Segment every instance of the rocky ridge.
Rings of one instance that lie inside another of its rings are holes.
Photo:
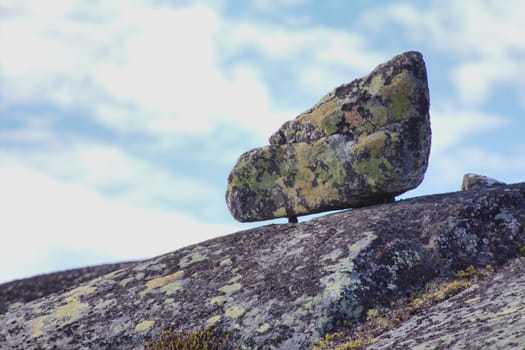
[[[0,316],[0,345],[10,349],[108,349],[139,349],[163,329],[194,330],[212,326],[230,334],[234,343],[245,349],[308,349],[326,334],[363,321],[369,309],[389,306],[392,300],[420,291],[430,281],[451,275],[469,266],[501,265],[515,258],[525,245],[525,183],[423,197],[335,213],[297,224],[269,225],[228,235],[141,262],[133,263],[64,291],[56,292],[23,304],[16,303]],[[494,337],[508,320],[512,326],[508,346],[525,340],[520,289],[524,291],[523,260],[517,260],[487,285],[495,286],[502,281],[507,281],[507,292],[502,288],[468,290],[428,311],[433,322],[424,335],[411,329],[429,318],[415,316],[379,338],[371,348],[399,348],[423,345],[435,348],[440,344],[453,344],[466,349],[468,333],[463,323],[454,323],[453,311],[475,306],[478,292],[479,310],[466,316],[465,322],[476,323],[469,315],[492,323]],[[493,346],[494,338],[479,339],[475,346]],[[462,295],[469,295],[470,303],[454,301]],[[494,318],[484,310],[499,309]],[[464,340],[450,343],[451,335]]]

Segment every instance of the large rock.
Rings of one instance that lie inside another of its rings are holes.
[[[291,121],[286,122],[270,139],[270,145],[248,151],[241,156],[229,175],[226,202],[233,216],[241,222],[255,221],[284,217],[293,217],[330,210],[362,206],[392,201],[395,196],[420,185],[426,170],[430,148],[429,96],[425,64],[419,52],[406,52],[375,68],[369,75],[338,87],[324,97],[312,108]]]
[[[389,306],[392,300],[420,291],[426,283],[440,276],[449,276],[471,264],[478,266],[501,264],[518,255],[525,242],[525,183],[423,197],[332,214],[297,224],[269,225],[221,237],[141,262],[125,265],[120,269],[60,292],[23,304],[10,305],[7,312],[0,316],[0,349],[142,349],[145,341],[167,328],[179,331],[202,329],[212,325],[219,333],[230,332],[233,346],[240,345],[241,349],[310,349],[314,341],[325,334],[349,323],[360,322],[368,309]],[[525,330],[518,328],[513,333],[513,340],[525,342]],[[523,279],[516,276],[515,288],[524,288]],[[509,324],[494,324],[495,333]],[[512,317],[525,317],[518,311]],[[514,312],[504,308],[501,312]]]

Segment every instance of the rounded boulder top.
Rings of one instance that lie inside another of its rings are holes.
[[[353,208],[393,201],[396,196],[416,187],[422,182],[428,163],[431,141],[429,106],[429,95],[426,68],[421,52],[410,51],[399,55],[378,66],[368,75],[337,87],[327,94],[315,105],[292,120],[286,122],[269,138],[269,145],[251,150],[241,155],[229,175],[226,196],[226,203],[233,217],[242,222],[258,221],[284,217],[294,217],[338,209]]]

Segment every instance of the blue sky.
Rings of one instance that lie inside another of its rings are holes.
[[[260,225],[285,222],[281,220],[249,224],[238,224],[229,214],[224,199],[227,175],[241,152],[266,144],[270,133],[311,106],[332,88],[366,74],[379,64],[404,51],[417,50],[424,54],[428,72],[433,136],[430,163],[423,184],[401,197],[456,191],[465,172],[481,173],[509,183],[524,181],[525,163],[525,40],[525,3],[521,1],[357,1],[335,0],[176,1],[0,0],[0,233],[0,281],[87,265],[150,257],[217,236]]]

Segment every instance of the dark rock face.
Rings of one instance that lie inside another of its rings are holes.
[[[420,185],[427,167],[431,138],[429,108],[429,96],[426,70],[422,55],[417,52],[406,52],[377,67],[369,75],[338,87],[324,97],[316,105],[293,120],[286,122],[270,139],[270,145],[246,152],[241,156],[229,175],[226,202],[234,218],[242,222],[263,220],[284,217],[292,217],[336,209],[354,208],[372,204],[391,202],[395,196]]]
[[[27,349],[76,348],[81,349],[141,349],[145,341],[167,327],[179,330],[201,329],[211,325],[232,334],[232,339],[244,349],[308,349],[316,339],[346,322],[360,322],[368,308],[387,305],[391,299],[416,291],[436,276],[447,276],[471,264],[479,266],[500,264],[517,255],[525,243],[525,183],[478,190],[430,196],[336,213],[297,224],[269,225],[218,238],[142,262],[132,264],[79,285],[75,288],[14,307],[0,316],[0,348]]]

